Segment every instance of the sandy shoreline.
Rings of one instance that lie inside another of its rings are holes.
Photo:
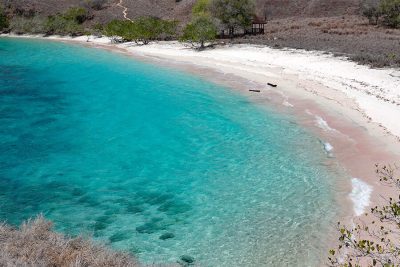
[[[138,58],[188,71],[212,81],[237,89],[259,105],[272,105],[280,111],[297,116],[299,124],[311,129],[319,138],[328,155],[326,165],[338,163],[350,177],[338,182],[339,200],[347,210],[342,215],[350,220],[350,213],[359,216],[370,207],[382,202],[381,194],[391,193],[392,189],[379,184],[374,172],[374,163],[392,164],[400,161],[400,70],[390,69],[373,69],[339,58],[318,52],[309,52],[298,50],[277,50],[266,47],[247,45],[226,46],[200,52],[194,51],[176,42],[162,42],[145,46],[138,46],[131,44],[111,44],[108,38],[80,37],[76,38],[60,37],[46,37],[50,40],[77,42],[88,45],[123,52]],[[278,84],[277,88],[266,86],[267,82]],[[261,93],[250,93],[248,89],[260,89]],[[348,208],[351,199],[353,203],[352,208]],[[41,36],[26,36],[39,38]]]

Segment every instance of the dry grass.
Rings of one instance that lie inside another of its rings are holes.
[[[124,253],[114,252],[102,246],[93,244],[90,240],[80,237],[72,238],[56,233],[52,231],[52,223],[46,220],[41,215],[36,218],[29,220],[21,225],[19,229],[14,228],[4,224],[0,225],[0,266],[111,266],[139,266],[137,262],[129,255]]]

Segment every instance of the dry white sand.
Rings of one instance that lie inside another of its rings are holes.
[[[149,56],[154,56],[183,61],[216,69],[221,72],[234,74],[250,80],[265,83],[272,80],[278,84],[282,74],[292,74],[299,75],[301,79],[306,80],[316,81],[332,89],[341,91],[357,103],[361,111],[374,122],[381,124],[396,136],[400,137],[400,70],[390,69],[373,69],[366,66],[362,66],[348,60],[323,53],[289,49],[281,50],[251,45],[237,45],[220,47],[200,52],[194,51],[176,42],[166,42],[142,46],[126,47],[129,51]]]

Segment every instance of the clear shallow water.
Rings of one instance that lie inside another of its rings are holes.
[[[22,220],[41,212],[54,221],[57,229],[70,234],[88,233],[114,247],[135,253],[142,262],[175,263],[181,255],[192,255],[201,266],[248,266],[317,265],[320,258],[325,259],[326,233],[335,214],[335,205],[331,184],[334,176],[324,164],[327,156],[320,141],[295,124],[288,118],[257,106],[232,91],[188,75],[138,62],[118,54],[72,45],[32,40],[0,39],[0,219],[17,225]],[[162,240],[160,236],[172,232],[173,238]]]

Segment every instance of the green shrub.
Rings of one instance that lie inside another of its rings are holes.
[[[85,34],[86,32],[82,24],[84,22],[89,18],[88,12],[86,9],[78,7],[69,8],[65,13],[52,16],[49,16],[45,25],[45,33],[48,34],[67,35],[76,36]]]
[[[31,18],[27,17],[17,16],[11,19],[9,29],[13,32],[17,34],[38,34],[46,32],[46,21],[44,18],[37,16]]]
[[[62,15],[57,15],[53,16],[49,16],[47,20],[45,26],[45,33],[47,34],[68,35],[74,36],[81,35],[84,33],[84,29],[81,24],[77,23],[76,20],[67,19]]]
[[[85,8],[77,7],[73,7],[69,9],[64,13],[64,18],[67,20],[72,21],[72,20],[79,24],[81,24],[86,21],[89,17],[88,12]]]
[[[133,26],[133,22],[126,20],[114,20],[105,25],[105,26],[103,30],[104,35],[110,37],[115,41],[117,41],[119,37],[123,38],[126,41],[131,41],[132,39],[129,40],[129,32]]]
[[[210,0],[197,0],[192,9],[192,14],[196,16],[203,15],[205,15],[209,13],[209,10]]]
[[[226,27],[232,30],[238,28],[245,29],[251,25],[255,11],[255,4],[254,0],[212,0],[210,4],[210,9],[212,16],[220,20],[221,23]]]
[[[384,24],[390,27],[396,28],[400,27],[400,0],[382,0],[380,4],[380,11],[382,14]]]
[[[190,23],[184,28],[182,38],[181,36],[180,41],[184,42],[188,42],[200,49],[204,48],[206,42],[210,42],[216,39],[217,29],[214,23],[210,17],[205,15],[199,16],[194,18],[191,23]]]
[[[9,22],[7,17],[5,13],[1,7],[0,8],[0,31],[9,27]]]
[[[90,30],[90,33],[96,36],[101,36],[104,31],[104,28],[102,24],[98,23],[94,25],[93,25]]]

